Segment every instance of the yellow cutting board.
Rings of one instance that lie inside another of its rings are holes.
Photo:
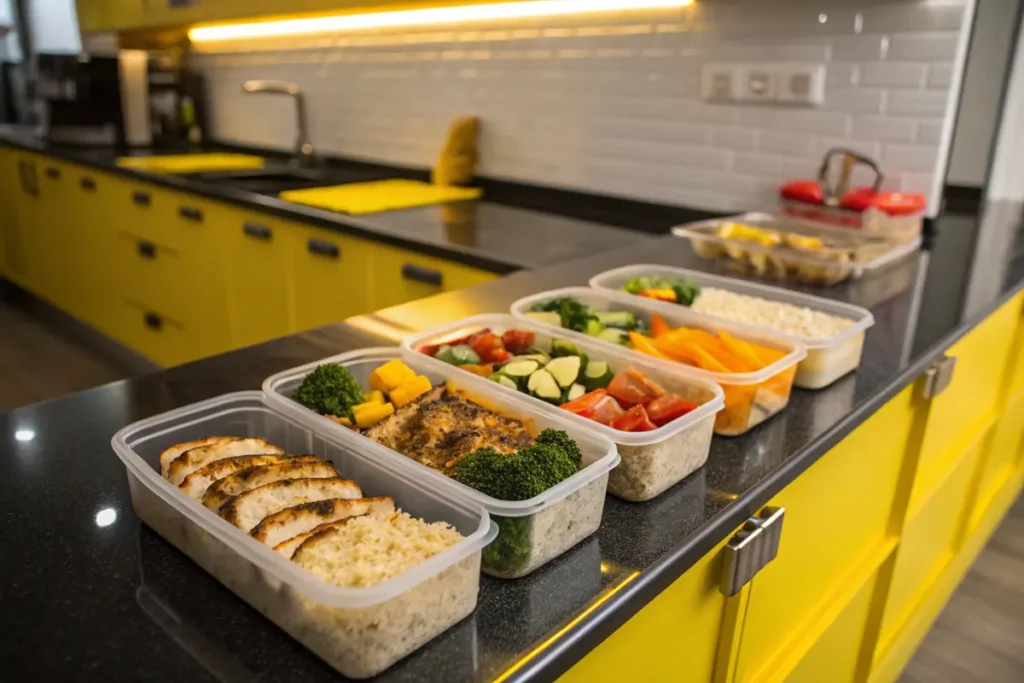
[[[481,189],[433,185],[423,182],[400,179],[386,180],[282,192],[279,196],[283,200],[338,212],[357,215],[417,207],[479,198],[483,194]]]
[[[262,168],[266,162],[263,158],[251,155],[223,153],[205,154],[163,155],[144,157],[119,157],[116,162],[118,166],[140,171],[162,174],[177,174]]]

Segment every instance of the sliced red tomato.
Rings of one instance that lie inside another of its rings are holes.
[[[609,426],[620,431],[635,432],[653,431],[658,427],[650,420],[647,412],[642,405],[635,405],[623,414],[612,421]]]
[[[535,341],[535,334],[531,332],[522,330],[508,330],[502,336],[502,340],[507,350],[516,355],[523,354],[533,346]]]
[[[651,402],[646,407],[647,413],[652,422],[659,426],[663,426],[695,410],[698,406],[674,394],[666,394]]]
[[[429,344],[418,347],[417,351],[422,354],[432,357],[436,356],[437,353],[441,345],[435,344]]]
[[[491,332],[486,332],[475,336],[470,342],[470,346],[480,357],[483,363],[502,363],[508,360],[511,355],[505,348],[501,338],[498,335]]]
[[[577,400],[564,404],[561,408],[585,418],[607,425],[624,413],[623,409],[614,398],[609,395],[607,390],[599,389],[585,395]]]
[[[631,368],[615,375],[608,387],[608,392],[624,406],[629,407],[640,405],[644,406],[666,393],[659,385],[648,379],[643,373]]]

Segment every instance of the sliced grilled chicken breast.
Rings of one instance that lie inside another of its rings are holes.
[[[288,479],[274,482],[244,492],[231,499],[219,511],[219,515],[237,527],[248,533],[263,519],[286,508],[306,503],[337,498],[348,499],[362,498],[362,493],[358,485],[353,481],[337,478],[322,478],[318,479]]]
[[[235,437],[209,437],[176,445],[165,450],[160,454],[159,459],[161,467],[161,474],[164,478],[168,478],[168,469],[171,463],[180,455],[186,451],[220,442],[225,443],[229,441],[241,440]]]
[[[389,497],[360,499],[333,499],[314,502],[287,508],[262,520],[250,533],[254,538],[276,549],[278,545],[323,525],[351,517],[366,514],[390,514],[394,512],[394,501]]]
[[[202,499],[203,505],[213,510],[217,511],[234,496],[273,482],[289,479],[312,479],[337,477],[339,473],[332,463],[318,459],[313,455],[311,461],[298,461],[292,460],[260,466],[251,467],[223,478],[212,484],[207,490]]]
[[[279,543],[273,547],[274,551],[279,553],[290,560],[298,548],[308,539],[324,531],[340,527],[344,525],[355,517],[362,516],[358,515],[333,522],[321,524],[310,531],[303,533]]]
[[[204,466],[214,461],[226,458],[247,455],[259,455],[268,454],[285,455],[284,450],[259,438],[248,438],[246,439],[236,439],[225,442],[216,442],[209,445],[186,450],[175,458],[168,467],[168,478],[171,483],[177,486],[189,475]]]
[[[314,456],[303,456],[293,459],[283,455],[266,454],[262,455],[237,456],[214,461],[200,468],[186,477],[179,487],[187,495],[197,500],[201,500],[208,487],[219,480],[248,468],[272,464],[286,460],[290,462],[299,461],[309,462],[319,460]]]

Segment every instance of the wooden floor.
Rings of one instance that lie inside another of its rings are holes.
[[[1022,497],[982,553],[903,674],[900,683],[1024,683],[1024,501]],[[12,304],[0,300],[0,412],[130,376],[132,369],[71,338],[54,326]]]
[[[904,672],[900,683],[1019,683],[1024,681],[1024,496],[1018,501],[978,558]]]
[[[12,303],[0,298],[0,413],[17,407],[46,400],[131,376],[134,372],[129,367],[103,355],[89,346],[72,338],[52,324]]]

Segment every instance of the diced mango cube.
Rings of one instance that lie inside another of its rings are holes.
[[[395,413],[395,407],[392,403],[374,404],[362,404],[371,406],[355,413],[355,420],[358,427],[362,429],[367,429],[377,424]]]
[[[415,376],[414,378],[402,384],[390,392],[390,398],[396,407],[401,407],[411,402],[420,396],[429,392],[432,388],[430,380],[423,376]]]
[[[383,401],[379,403],[375,402],[368,402],[361,404],[356,405],[352,407],[353,415],[359,414],[357,413],[371,409],[375,407],[383,404]]]
[[[370,379],[370,385],[372,390],[379,391],[390,394],[390,392],[402,384],[416,378],[415,372],[401,361],[395,359],[388,362],[374,370],[371,374]]]
[[[378,403],[382,404],[386,402],[384,398],[384,393],[380,390],[375,390],[363,394],[365,403]]]

